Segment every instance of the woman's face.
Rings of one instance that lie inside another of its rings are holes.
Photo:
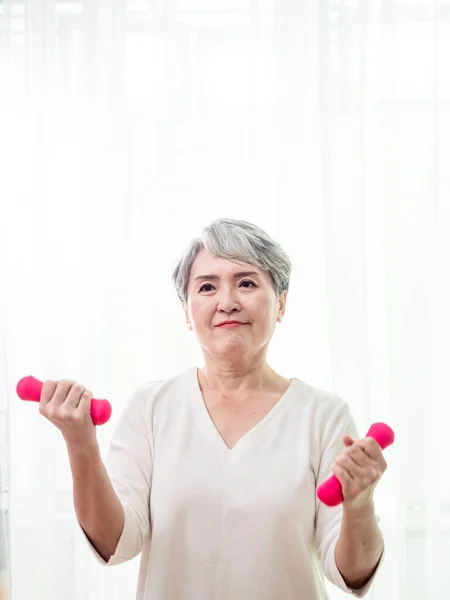
[[[232,262],[227,259],[216,257],[203,248],[198,254],[192,266],[188,290],[188,303],[184,307],[187,321],[191,322],[192,327],[204,350],[213,355],[232,360],[244,355],[251,356],[265,350],[273,334],[277,321],[281,322],[285,311],[287,291],[277,298],[273,286],[271,277],[268,272],[249,264]],[[226,320],[235,320],[245,324],[237,327],[217,327],[219,323]],[[241,274],[251,270],[252,274]]]

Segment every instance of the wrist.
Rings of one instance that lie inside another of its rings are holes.
[[[372,498],[360,505],[347,505],[343,502],[343,513],[346,517],[350,518],[354,521],[362,521],[367,519],[375,515],[375,508],[373,498]]]
[[[65,438],[68,453],[70,459],[76,459],[89,458],[96,454],[100,454],[100,451],[97,439],[96,438],[88,440],[80,440]]]

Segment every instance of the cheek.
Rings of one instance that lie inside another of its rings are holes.
[[[198,313],[203,312],[206,308],[207,307],[207,303],[198,297],[197,299],[191,301],[191,302],[189,306],[190,313],[194,315]]]
[[[198,299],[190,303],[189,309],[189,313],[192,317],[192,319],[196,324],[197,328],[209,327],[216,317],[214,307],[205,299]]]
[[[255,308],[255,313],[254,313],[257,317],[258,321],[267,325],[271,324],[276,318],[276,314],[273,306],[268,304],[256,306]]]

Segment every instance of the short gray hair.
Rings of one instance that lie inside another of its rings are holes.
[[[288,290],[292,265],[288,256],[281,246],[264,231],[250,222],[225,218],[221,218],[214,221],[203,229],[201,237],[193,239],[176,262],[172,275],[172,279],[179,298],[183,303],[187,303],[189,279],[192,265],[197,255],[204,248],[214,255],[236,262],[236,261],[251,264],[269,272],[272,279],[274,290],[277,296]]]

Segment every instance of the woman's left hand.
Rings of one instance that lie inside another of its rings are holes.
[[[358,509],[371,504],[373,500],[373,492],[378,482],[381,478],[387,467],[380,445],[371,437],[354,440],[346,434],[343,439],[346,447],[336,460],[332,470],[342,486],[343,502],[344,508]]]

